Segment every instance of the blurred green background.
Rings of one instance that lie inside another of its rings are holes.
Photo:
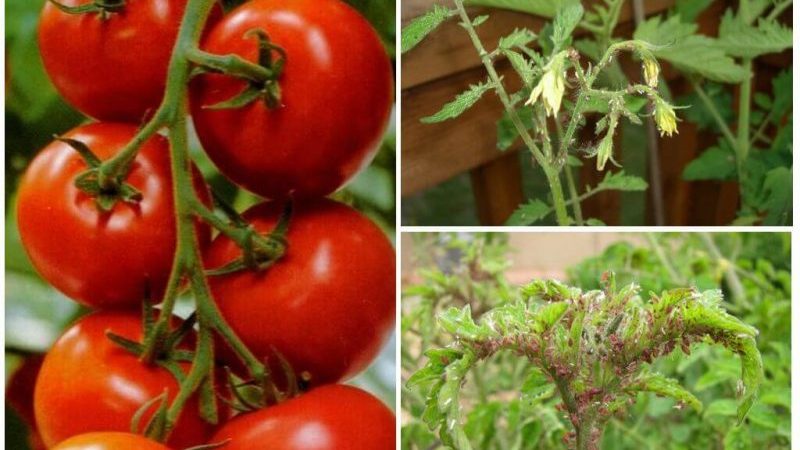
[[[6,84],[5,120],[6,126],[5,212],[6,272],[5,304],[6,382],[28,357],[45,352],[64,327],[84,311],[48,285],[36,274],[21,245],[15,219],[15,195],[20,176],[36,153],[51,141],[53,135],[62,133],[87,120],[62,100],[54,89],[43,69],[37,46],[36,31],[39,13],[45,0],[10,0],[5,2]],[[395,233],[395,134],[393,113],[391,123],[379,152],[372,164],[364,170],[343,190],[335,194],[335,198],[353,205],[380,225],[393,242]],[[352,381],[378,395],[393,408],[395,403],[395,341],[393,337],[369,371]],[[394,63],[395,2],[391,0],[346,0],[370,20],[380,35]],[[240,210],[257,201],[254,196],[237,188],[221,176],[206,157],[194,138],[192,148],[193,157],[211,186]],[[6,403],[6,448],[25,450],[29,448],[26,425]],[[224,1],[227,9],[242,1]],[[80,36],[66,37],[79,40]],[[189,305],[185,298],[184,309]]]

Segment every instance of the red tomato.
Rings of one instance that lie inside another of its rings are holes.
[[[337,449],[360,450],[395,449],[395,416],[382,402],[368,393],[353,387],[342,385],[327,385],[275,406],[242,415],[233,419],[219,430],[209,442],[216,443],[230,440],[223,448],[227,450],[246,450],[259,449],[282,450],[332,450]]]
[[[139,435],[119,432],[99,432],[97,433],[89,433],[73,437],[57,445],[53,450],[170,450],[168,447]]]
[[[232,328],[257,357],[274,361],[273,348],[285,356],[298,374],[305,372],[311,375],[311,383],[315,385],[343,380],[363,370],[377,354],[393,329],[395,314],[395,255],[392,246],[379,228],[361,214],[349,207],[327,199],[320,199],[296,205],[287,236],[289,250],[277,263],[262,272],[244,271],[210,278],[211,291],[223,315]],[[228,237],[220,236],[212,243],[206,255],[206,268],[221,267],[241,255],[241,250]],[[279,203],[263,203],[247,211],[243,216],[260,232],[267,232],[273,229],[282,209]]]
[[[89,432],[108,431],[130,431],[132,417],[141,406],[167,390],[171,400],[178,391],[178,383],[167,370],[156,366],[145,366],[137,357],[110,341],[105,334],[109,331],[132,340],[142,341],[141,319],[138,314],[125,312],[97,312],[82,318],[61,336],[47,355],[36,383],[34,398],[35,417],[43,440],[50,447],[68,438]],[[193,398],[187,404],[169,440],[169,445],[180,448],[190,447],[205,442],[213,430],[198,414],[198,402]],[[141,421],[146,424],[158,405],[154,405]],[[188,373],[189,363],[181,363],[182,368]]]
[[[163,96],[169,62],[187,0],[137,0],[127,1],[121,13],[111,13],[102,21],[98,13],[82,14],[69,14],[60,10],[50,2],[46,2],[41,15],[38,32],[40,53],[46,70],[57,89],[68,102],[87,115],[103,120],[128,121],[139,124],[146,111],[156,109]],[[58,0],[65,6],[87,5],[91,0]],[[221,10],[217,6],[210,23],[221,17]]]
[[[109,213],[100,212],[92,198],[74,186],[74,179],[88,167],[76,151],[63,142],[55,141],[45,148],[32,162],[19,187],[17,210],[19,229],[23,244],[35,267],[45,279],[68,296],[86,305],[97,307],[139,305],[148,282],[155,299],[159,299],[168,278],[176,246],[176,237],[168,141],[157,135],[144,144],[135,160],[126,182],[140,190],[144,198],[136,205],[119,201]],[[133,125],[98,123],[76,128],[65,135],[88,145],[102,161],[118,152],[135,135],[136,129]],[[205,245],[210,240],[208,227],[198,226],[201,244]],[[208,198],[208,193],[197,172],[196,187],[202,198]]]
[[[253,192],[269,198],[281,198],[292,192],[295,197],[323,196],[335,191],[371,160],[379,144],[390,113],[393,96],[393,84],[391,64],[377,34],[357,12],[340,0],[256,0],[245,3],[230,13],[211,30],[203,46],[206,51],[217,54],[237,54],[251,61],[257,61],[257,39],[244,33],[256,28],[264,30],[272,41],[286,50],[287,58],[283,76],[279,79],[282,106],[271,110],[260,100],[238,109],[213,110],[203,108],[229,99],[243,90],[247,84],[239,79],[219,74],[209,74],[198,77],[192,87],[192,115],[202,144],[217,167],[232,180]]]

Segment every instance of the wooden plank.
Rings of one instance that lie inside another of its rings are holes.
[[[448,76],[480,65],[479,58],[466,33],[456,20],[449,20],[433,33],[415,49],[405,54],[401,59],[401,87],[405,89]],[[491,10],[487,8],[471,8],[471,15],[490,14],[490,19],[477,29],[487,49],[491,49],[495,47],[499,38],[508,34],[516,28],[526,27],[538,32],[547,20],[527,14],[504,10]],[[435,3],[451,6],[448,0],[403,0],[402,5],[402,15],[404,22],[412,19],[425,12]],[[664,11],[673,5],[675,0],[646,0],[646,8],[648,14]],[[620,25],[632,21],[632,6],[624,5],[620,17]]]
[[[476,202],[479,219],[482,225],[503,225],[515,210],[524,200],[520,159],[518,152],[512,151],[488,163],[474,169],[470,172],[474,197]]]
[[[419,119],[434,113],[444,104],[450,101],[470,84],[485,79],[484,68],[478,68],[416,88],[403,91],[402,96],[403,111],[401,121],[402,145],[402,161],[401,165],[402,195],[408,195],[435,185],[452,177],[475,168],[503,155],[496,147],[496,121],[502,116],[503,106],[492,92],[488,92],[476,105],[456,119],[436,124],[422,124]],[[499,64],[499,73],[512,83],[515,75],[510,67]]]

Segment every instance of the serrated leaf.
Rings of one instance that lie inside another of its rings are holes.
[[[689,405],[698,413],[702,411],[703,406],[701,401],[690,392],[680,385],[679,381],[656,373],[649,373],[642,376],[632,387],[637,390],[655,393],[657,395],[672,398],[682,403]]]
[[[767,216],[763,222],[764,225],[773,226],[780,226],[791,225],[793,205],[792,200],[792,169],[784,167],[778,167],[767,173],[764,183],[764,189],[766,196],[764,205],[767,212]]]
[[[728,83],[739,83],[750,75],[719,47],[715,45],[717,40],[704,36],[695,34],[698,24],[681,22],[680,17],[676,15],[662,21],[659,15],[639,24],[634,34],[634,39],[641,40],[660,47],[653,51],[655,56],[671,63],[680,70],[689,73],[698,74],[710,80]]]
[[[472,19],[472,25],[473,27],[477,27],[484,23],[490,17],[487,15],[481,15]]]
[[[552,208],[540,200],[536,199],[531,199],[526,203],[519,206],[507,221],[505,225],[514,226],[521,226],[530,225],[546,217],[551,212]]]
[[[477,325],[473,320],[470,306],[468,305],[461,309],[452,307],[440,314],[438,320],[441,327],[454,336],[468,340],[475,340],[484,339],[491,336],[494,332],[485,324]]]
[[[737,170],[736,165],[736,158],[733,152],[726,146],[715,146],[706,150],[697,158],[691,161],[683,170],[683,179],[688,181],[703,180],[730,180],[735,179]]]
[[[484,93],[491,89],[491,85],[487,82],[470,86],[468,90],[460,94],[452,101],[444,105],[441,110],[434,115],[422,118],[421,122],[429,124],[441,122],[450,119],[458,117],[475,104],[482,97]]]
[[[643,191],[647,189],[648,183],[640,177],[628,175],[623,171],[615,173],[607,172],[604,178],[597,187],[597,189],[608,190],[631,191]]]
[[[404,53],[410,50],[420,43],[425,37],[435,29],[449,17],[451,13],[449,9],[440,5],[435,5],[432,9],[425,14],[413,20],[402,30],[401,39],[401,52]]]
[[[572,34],[583,16],[584,11],[583,6],[579,3],[573,3],[563,6],[557,13],[553,21],[553,32],[551,37],[554,47],[553,53],[555,54],[565,47],[570,42]]]
[[[516,48],[525,47],[531,43],[536,39],[536,34],[526,28],[516,28],[513,32],[506,36],[500,38],[498,46],[501,50],[510,50]]]
[[[530,85],[533,83],[534,73],[533,69],[524,56],[517,52],[512,50],[504,50],[503,53],[507,58],[525,85]]]
[[[569,305],[566,301],[550,303],[543,306],[538,310],[536,312],[534,317],[533,330],[538,333],[542,333],[550,329],[565,313]]]
[[[723,17],[720,25],[719,38],[715,44],[730,56],[754,58],[765,54],[776,53],[792,47],[793,34],[792,29],[783,26],[775,21],[760,20],[757,27],[744,23],[738,18],[734,16],[732,11],[728,10]]]

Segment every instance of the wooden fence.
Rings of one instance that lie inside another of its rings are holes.
[[[523,200],[522,176],[519,149],[502,152],[496,149],[496,122],[503,110],[497,98],[488,95],[469,111],[453,121],[429,125],[420,123],[420,119],[435,112],[467,87],[486,78],[484,69],[464,30],[454,21],[448,21],[416,48],[402,57],[402,164],[401,172],[403,197],[415,194],[465,172],[469,172],[480,223],[488,225],[501,225]],[[677,136],[659,140],[659,157],[666,225],[704,225],[727,224],[733,220],[738,207],[738,190],[735,182],[686,182],[681,179],[682,169],[704,149],[714,144],[717,138],[711,133],[698,131],[694,125],[682,121]],[[539,30],[546,21],[530,15],[502,10],[493,10],[489,21],[479,27],[479,33],[489,49],[493,48],[499,38],[521,26]],[[606,192],[583,202],[584,216],[598,218],[608,224],[619,223],[620,193]],[[771,57],[760,58],[756,65],[755,90],[771,92],[771,81],[781,68],[791,65],[791,52]],[[699,17],[700,33],[716,36],[720,17],[731,2],[719,0]],[[448,0],[402,0],[402,19],[404,24],[426,11],[435,3],[443,3]],[[633,7],[630,1],[624,5],[615,35],[630,36],[634,30]],[[685,79],[667,66],[664,73],[674,96],[690,93],[691,87]],[[595,185],[605,175],[596,171],[593,164],[584,164],[578,184],[579,189],[588,184]],[[675,0],[645,0],[646,15],[659,14],[673,6]],[[517,79],[508,63],[502,60],[497,66],[499,73],[512,83]],[[622,68],[634,77],[638,76],[639,67],[629,63]],[[647,201],[647,221],[653,223],[652,201]],[[472,16],[485,13],[482,8],[473,8]],[[583,136],[588,142],[590,134]]]

